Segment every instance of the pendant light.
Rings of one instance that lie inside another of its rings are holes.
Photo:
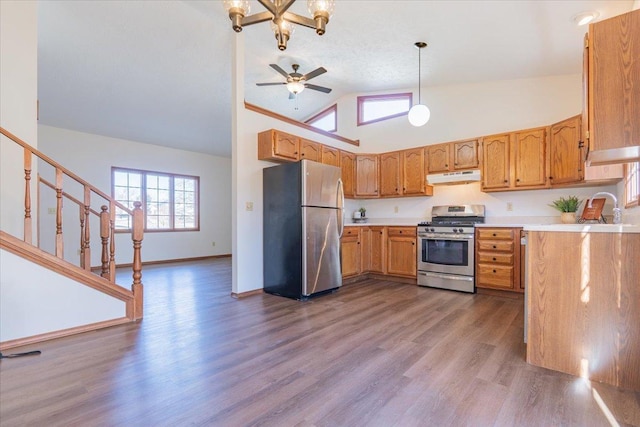
[[[415,45],[418,49],[419,55],[419,87],[418,85],[419,95],[418,104],[415,104],[409,111],[408,115],[408,119],[411,125],[418,127],[425,125],[428,121],[430,117],[430,112],[429,108],[425,105],[421,104],[421,56],[420,54],[422,49],[428,45],[424,42],[416,42]]]

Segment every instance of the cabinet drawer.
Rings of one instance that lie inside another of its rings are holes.
[[[489,264],[494,264],[513,265],[514,261],[513,254],[501,253],[493,252],[478,252],[478,263]]]
[[[415,237],[417,235],[416,231],[416,227],[389,227],[388,230],[388,236],[411,236]]]
[[[509,228],[478,228],[478,239],[505,240],[512,240],[514,236],[513,235],[513,229]]]
[[[348,236],[358,236],[359,234],[359,227],[345,227],[343,233],[343,237]]]
[[[482,240],[478,240],[478,251],[496,251],[509,252],[513,253],[514,249],[514,241]]]
[[[502,266],[482,264],[478,264],[477,273],[477,284],[480,286],[484,285],[492,287],[505,288],[512,289],[514,285],[513,278],[513,267]]]

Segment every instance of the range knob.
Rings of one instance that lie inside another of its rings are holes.
[[[433,228],[430,228],[431,233],[432,232],[435,232],[435,228],[431,227]]]

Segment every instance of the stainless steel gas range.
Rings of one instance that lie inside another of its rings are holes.
[[[485,205],[447,205],[445,206],[433,206],[432,211],[432,220],[428,222],[422,222],[418,224],[417,279],[418,285],[459,291],[471,293],[475,293],[474,262],[474,224],[484,223],[485,217]]]

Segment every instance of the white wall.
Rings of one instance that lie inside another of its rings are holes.
[[[26,337],[103,321],[125,317],[125,303],[86,286],[80,284],[4,250],[0,250],[0,263],[3,267],[0,294],[2,305],[0,312],[0,342]],[[5,266],[11,266],[16,268],[5,269]]]
[[[38,144],[36,119],[37,115],[37,9],[35,1],[4,1],[0,2],[0,126],[36,148]],[[0,229],[23,238],[24,198],[24,182],[23,151],[19,146],[3,136],[0,142],[0,200]],[[37,174],[37,168],[33,174]]]
[[[142,262],[227,254],[231,254],[231,159],[114,138],[40,125],[39,130],[40,150],[44,153],[107,194],[111,194],[111,166],[200,176],[200,231],[168,232],[145,232],[142,248]],[[77,211],[71,203],[64,201],[64,206],[71,208],[68,227],[63,228],[63,234],[68,230],[73,237],[64,243],[71,242],[65,255],[77,257],[79,246]],[[116,234],[116,263],[131,263],[133,254],[130,234]],[[43,244],[55,234],[52,220],[55,216],[46,214],[46,209],[50,205],[44,205],[41,232]],[[92,265],[99,265],[99,239],[92,237]],[[43,176],[47,176],[48,169],[42,165]],[[97,223],[91,229],[97,230]],[[81,193],[75,196],[82,199]]]

